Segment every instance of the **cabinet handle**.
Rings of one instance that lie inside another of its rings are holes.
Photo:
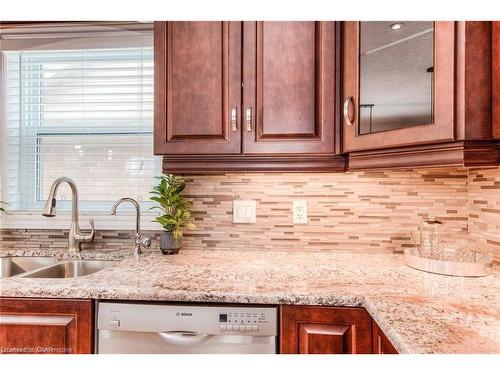
[[[343,113],[345,121],[348,126],[353,126],[353,120],[350,119],[349,112],[350,103],[353,101],[353,97],[351,96],[350,96],[345,99],[343,109]]]
[[[231,109],[231,121],[232,131],[236,132],[237,130],[237,107],[236,109],[235,107]]]
[[[245,116],[246,128],[247,132],[251,132],[252,130],[252,108],[250,107],[248,107],[245,112]]]

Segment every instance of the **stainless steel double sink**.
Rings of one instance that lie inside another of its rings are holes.
[[[5,256],[0,258],[0,278],[6,278],[15,276],[25,278],[72,278],[90,275],[117,263],[117,261],[72,260],[59,260],[55,257],[19,256]]]

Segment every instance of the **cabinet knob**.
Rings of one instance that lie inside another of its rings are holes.
[[[349,126],[353,126],[353,121],[355,120],[351,120],[349,112],[350,107],[350,103],[353,101],[353,97],[351,96],[350,96],[345,99],[343,109],[343,113],[344,119],[347,125]]]

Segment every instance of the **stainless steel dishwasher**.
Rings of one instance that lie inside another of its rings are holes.
[[[162,353],[181,354],[185,353],[254,354],[277,353],[277,307],[236,307],[232,306],[168,305],[142,304],[99,302],[97,309],[97,353],[119,354],[124,353]]]

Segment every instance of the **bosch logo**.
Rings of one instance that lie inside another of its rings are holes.
[[[178,316],[192,316],[192,313],[188,312],[177,312],[176,315],[176,316],[180,317]]]

